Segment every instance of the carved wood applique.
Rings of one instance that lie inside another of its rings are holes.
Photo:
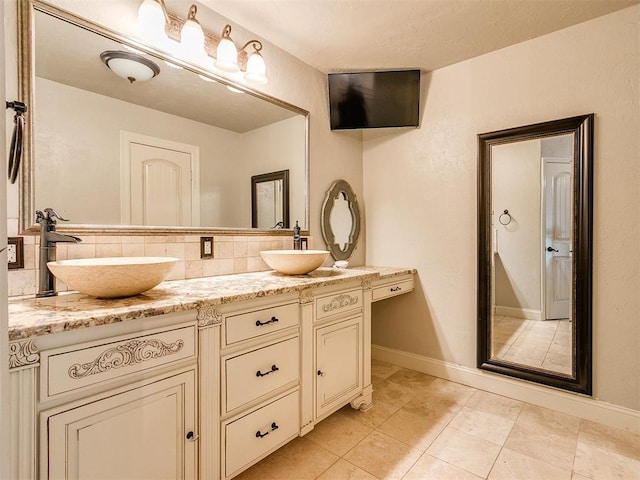
[[[213,307],[209,307],[198,309],[197,317],[198,327],[205,327],[221,323],[222,319],[222,315],[218,309]]]
[[[69,377],[77,379],[119,368],[136,364],[146,361],[177,353],[184,347],[184,340],[177,340],[176,342],[168,344],[159,340],[153,339],[138,340],[136,339],[114,347],[107,350],[101,354],[93,361],[81,364],[75,364],[70,367],[68,371]]]
[[[32,340],[9,343],[9,369],[27,366],[36,365],[40,359],[39,351]]]
[[[359,297],[353,297],[347,294],[343,294],[333,298],[331,302],[324,305],[323,308],[324,313],[329,312],[350,306],[358,304],[359,300]]]

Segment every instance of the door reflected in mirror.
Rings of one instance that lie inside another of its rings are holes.
[[[483,134],[479,135],[478,298],[478,368],[578,392],[591,394],[591,320],[592,208],[593,114]]]
[[[264,229],[283,228],[290,228],[289,200],[289,170],[280,171],[257,175],[251,177],[252,189],[252,227]]]

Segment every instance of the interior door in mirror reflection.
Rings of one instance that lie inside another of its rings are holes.
[[[198,186],[199,156],[197,147],[134,134],[127,132],[121,132],[123,185],[130,187],[122,189],[122,222],[143,225],[198,226],[200,222],[199,190]]]
[[[545,283],[544,308],[546,320],[570,318],[571,275],[572,271],[571,256],[572,222],[571,193],[572,189],[571,158],[543,158],[544,178],[544,205],[545,236],[543,244],[543,253],[545,260]]]

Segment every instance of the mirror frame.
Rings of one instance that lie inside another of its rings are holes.
[[[586,395],[592,395],[592,255],[593,183],[593,145],[594,113],[487,133],[478,135],[479,176],[478,181],[478,285],[477,368]],[[574,210],[573,278],[572,306],[573,330],[572,335],[574,364],[572,377],[548,371],[491,358],[491,233],[492,217],[491,194],[491,147],[497,145],[553,136],[563,134],[574,134],[573,174],[574,178],[573,206]]]
[[[361,221],[360,216],[360,212],[356,196],[349,183],[342,179],[334,181],[327,193],[322,207],[321,230],[324,241],[334,260],[348,260],[351,256],[356,247],[359,238]],[[349,236],[349,241],[346,250],[341,250],[335,242],[335,236],[331,226],[330,219],[334,201],[343,191],[349,204],[349,210],[351,211],[352,223],[352,227]]]
[[[33,88],[35,71],[34,38],[34,11],[39,11],[94,33],[126,45],[162,60],[167,60],[195,74],[206,76],[222,84],[239,90],[244,93],[305,116],[305,204],[305,228],[300,232],[304,235],[309,235],[310,221],[309,198],[309,112],[301,108],[242,84],[237,83],[136,40],[40,0],[19,0],[18,5],[17,27],[18,31],[18,88],[19,98],[27,104],[28,108],[23,137],[24,146],[23,151],[22,168],[19,177],[18,189],[19,221],[18,229],[20,234],[36,234],[39,230],[39,226],[33,222],[35,212],[33,122],[28,117],[30,111],[34,110],[35,101]],[[292,229],[261,229],[245,227],[229,228],[222,226],[209,227],[118,225],[62,224],[58,223],[57,230],[96,235],[194,234],[207,233],[237,235],[292,235]]]
[[[283,190],[282,209],[283,207],[283,224],[282,228],[286,229],[290,228],[289,193],[289,170],[282,170],[263,174],[251,176],[251,194],[252,216],[252,228],[257,228],[258,216],[257,184],[267,182],[282,180]]]

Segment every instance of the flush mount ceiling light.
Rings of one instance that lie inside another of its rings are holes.
[[[117,75],[127,80],[131,83],[149,80],[160,73],[159,67],[152,61],[136,53],[116,50],[109,50],[101,53],[100,57],[104,64]]]
[[[257,40],[250,40],[242,48],[238,49],[230,36],[231,26],[226,24],[219,38],[203,29],[196,17],[197,9],[196,5],[191,5],[185,21],[167,12],[164,0],[144,0],[138,9],[138,30],[146,38],[164,49],[177,52],[180,57],[204,67],[211,67],[228,74],[243,72],[242,79],[255,84],[267,84],[266,65],[261,53],[262,43]],[[250,54],[245,50],[250,46],[254,49]],[[215,62],[212,54],[215,50]],[[173,37],[174,42],[168,37]],[[180,32],[179,38],[176,32]]]

